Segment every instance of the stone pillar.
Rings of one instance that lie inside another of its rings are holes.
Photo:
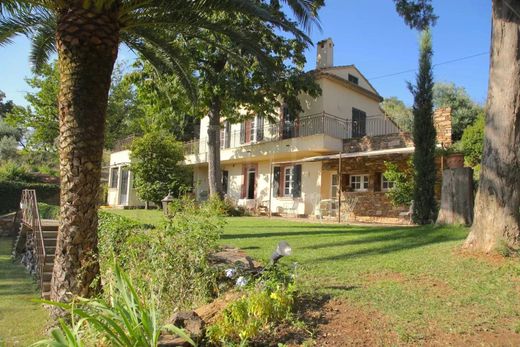
[[[455,169],[446,169],[443,173],[441,201],[441,205],[436,224],[458,224],[471,225],[473,221],[473,207],[474,203],[473,186],[473,170],[470,168],[459,168]]]
[[[445,148],[451,146],[452,142],[452,119],[451,110],[450,106],[445,108],[440,108],[434,111],[433,119],[435,128],[437,133],[436,138],[438,144],[442,144]]]

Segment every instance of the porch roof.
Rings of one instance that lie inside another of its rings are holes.
[[[358,157],[365,157],[382,155],[393,154],[402,154],[413,153],[416,147],[404,147],[402,148],[397,148],[380,150],[360,152],[335,154],[329,155],[309,157],[307,158],[291,161],[273,162],[273,165],[282,164],[313,162],[319,161],[339,159],[340,155],[342,159]]]

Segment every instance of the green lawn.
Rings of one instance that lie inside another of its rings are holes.
[[[328,224],[312,224],[308,222],[248,217],[238,218],[229,218],[221,243],[240,247],[257,259],[267,261],[278,241],[287,240],[293,248],[293,255],[283,261],[299,263],[301,283],[304,290],[341,297],[360,307],[380,311],[389,321],[403,340],[418,341],[434,331],[446,333],[469,333],[479,331],[498,331],[504,328],[512,332],[520,330],[520,265],[517,259],[494,261],[461,255],[460,247],[469,230],[462,227],[365,227]],[[155,223],[162,218],[160,211],[113,211],[149,223]]]
[[[36,284],[30,277],[25,269],[21,265],[13,263],[11,259],[12,243],[12,238],[0,237],[0,346],[26,346],[40,339],[44,336],[44,327],[47,323],[48,315],[41,305],[30,301],[39,297]]]

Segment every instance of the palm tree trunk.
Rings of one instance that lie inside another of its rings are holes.
[[[208,179],[210,192],[210,196],[217,197],[221,199],[223,198],[223,194],[222,177],[220,161],[220,118],[221,102],[218,97],[214,97],[211,103],[210,110],[208,114],[209,121],[208,132]]]
[[[494,250],[499,243],[503,242],[509,247],[520,248],[520,88],[520,7],[519,1],[493,0],[493,12],[491,62],[487,104],[487,113],[485,129],[484,149],[479,187],[476,199],[474,223],[464,245],[468,248],[488,252]]]
[[[83,8],[76,4],[58,14],[58,26],[56,35],[60,74],[59,109],[60,141],[59,145],[60,155],[61,197],[60,221],[51,286],[51,299],[57,301],[68,301],[74,296],[90,297],[100,289],[99,283],[93,284],[99,273],[97,238],[98,217],[97,216],[101,166],[107,103],[112,71],[116,59],[119,39],[119,28],[117,18],[117,8],[99,11]],[[59,315],[59,310],[52,313]]]

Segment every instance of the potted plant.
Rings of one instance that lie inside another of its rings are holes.
[[[458,142],[451,146],[446,148],[442,148],[437,151],[441,157],[445,157],[445,163],[448,169],[463,168],[464,166],[464,153],[462,148],[460,142]]]

